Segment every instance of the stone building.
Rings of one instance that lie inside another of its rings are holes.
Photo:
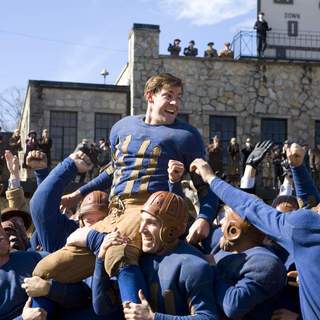
[[[183,79],[184,85],[183,106],[180,117],[194,125],[201,133],[206,144],[212,136],[218,134],[225,145],[231,137],[236,136],[241,143],[249,136],[255,141],[270,138],[279,143],[288,138],[303,143],[314,145],[315,141],[320,142],[320,63],[297,62],[262,59],[245,59],[234,60],[218,58],[186,57],[181,56],[175,57],[159,54],[159,42],[160,28],[156,25],[134,24],[129,36],[128,62],[113,86],[105,85],[68,83],[64,82],[30,81],[21,123],[21,130],[24,138],[29,130],[48,127],[55,141],[59,146],[53,151],[55,159],[59,160],[82,138],[96,139],[100,124],[102,132],[106,134],[114,121],[127,114],[139,114],[145,112],[146,106],[143,96],[144,84],[149,77],[160,72],[169,72]]]
[[[42,129],[47,128],[53,141],[52,156],[53,161],[57,162],[61,160],[71,153],[80,141],[85,138],[91,141],[96,141],[100,138],[108,136],[110,129],[115,122],[129,113],[129,99],[130,95],[129,86],[61,82],[47,81],[38,81],[30,80],[28,86],[24,107],[20,124],[21,136],[22,141],[25,141],[30,130],[36,130],[38,134],[41,134]],[[27,174],[24,170],[23,177],[26,178]]]

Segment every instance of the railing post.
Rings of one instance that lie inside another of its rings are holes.
[[[242,55],[242,31],[240,31],[240,38],[239,36],[240,40],[240,44],[239,47],[240,55],[239,55],[241,59]]]

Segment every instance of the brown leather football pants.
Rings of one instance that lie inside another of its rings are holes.
[[[126,235],[130,240],[128,243],[111,247],[107,250],[105,258],[105,267],[106,271],[110,277],[115,275],[120,267],[131,265],[138,265],[138,261],[141,253],[141,236],[139,232],[140,222],[140,214],[142,207],[148,198],[148,194],[140,197],[130,198],[122,200],[117,197],[113,197],[109,206],[109,213],[107,217],[93,225],[92,228],[100,232],[104,232],[108,233],[113,231],[117,228],[121,234]],[[95,262],[95,257],[88,249],[77,247],[67,245],[61,249],[47,256],[39,262],[33,272],[33,276],[38,276],[44,279],[53,279],[62,283],[75,283],[93,274]]]

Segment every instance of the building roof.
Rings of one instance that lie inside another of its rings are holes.
[[[28,86],[32,87],[45,88],[69,89],[78,90],[89,90],[96,91],[119,92],[125,92],[125,93],[129,92],[129,86],[119,85],[102,84],[90,83],[66,82],[62,81],[58,81],[36,80],[29,80]]]

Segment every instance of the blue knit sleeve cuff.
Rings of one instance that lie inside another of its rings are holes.
[[[87,237],[87,247],[90,251],[96,255],[97,255],[100,249],[100,247],[103,241],[106,234],[107,233],[101,233],[95,230],[90,230]]]

